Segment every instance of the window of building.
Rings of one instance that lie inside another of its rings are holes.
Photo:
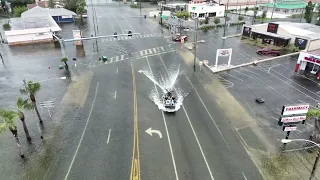
[[[205,14],[203,13],[199,13],[199,18],[201,18],[205,17]]]
[[[215,17],[216,15],[215,11],[214,13],[209,13],[209,17]]]

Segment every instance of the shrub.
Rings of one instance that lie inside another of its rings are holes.
[[[3,24],[3,27],[5,31],[11,30],[11,27],[9,23],[5,23],[7,24]]]
[[[216,25],[220,23],[220,18],[216,18],[218,17],[214,18],[214,24],[216,24]]]
[[[130,7],[133,8],[138,8],[138,5],[134,4],[131,4]]]
[[[13,8],[14,16],[16,17],[20,17],[22,13],[28,10],[29,9],[25,6],[17,6]]]
[[[182,18],[186,20],[187,19],[191,16],[190,15],[188,11],[184,11],[180,12],[177,12],[176,15],[178,18]]]
[[[244,20],[244,17],[242,16],[238,16],[238,20],[240,21]]]

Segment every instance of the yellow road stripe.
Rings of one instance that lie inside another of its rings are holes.
[[[140,160],[139,151],[139,147],[138,124],[138,117],[137,104],[136,89],[136,85],[134,69],[132,62],[131,64],[133,81],[133,93],[134,111],[134,134],[133,151],[132,162],[131,171],[130,180],[140,180]]]

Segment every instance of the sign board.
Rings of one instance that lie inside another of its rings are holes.
[[[203,60],[204,65],[205,64],[208,64],[210,62],[207,60]]]
[[[199,66],[202,66],[203,64],[203,62],[201,60],[199,63]]]
[[[306,116],[304,115],[305,116],[300,116],[286,117],[281,117],[280,121],[284,123],[287,123],[298,122],[306,120]]]
[[[251,37],[251,28],[249,27],[245,27],[244,26],[242,35],[244,36]]]
[[[283,131],[287,132],[288,131],[296,131],[297,129],[297,127],[295,126],[284,126],[283,129]]]
[[[267,28],[267,32],[273,33],[277,34],[277,32],[279,24],[273,23],[269,23]]]
[[[50,107],[54,107],[54,102],[52,101],[43,101],[45,102],[41,102],[39,103],[40,107],[44,107],[49,108]]]
[[[308,42],[308,40],[306,39],[304,39],[296,37],[295,42],[295,46],[299,47],[300,51],[301,50],[305,49]]]
[[[232,53],[232,49],[217,49],[217,52],[218,56],[230,56]]]
[[[301,104],[301,105],[285,106],[283,106],[282,111],[282,115],[287,116],[285,115],[301,114],[305,114],[307,113],[310,106],[309,104]]]

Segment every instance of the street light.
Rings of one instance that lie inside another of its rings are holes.
[[[317,143],[310,140],[304,139],[282,139],[281,142],[284,143],[288,143],[298,141],[308,142],[313,144],[320,148],[320,144]],[[313,166],[310,178],[309,180],[312,180],[313,176],[314,178],[315,173],[318,163],[318,162],[320,158],[320,151],[318,150],[317,152],[316,159]]]

